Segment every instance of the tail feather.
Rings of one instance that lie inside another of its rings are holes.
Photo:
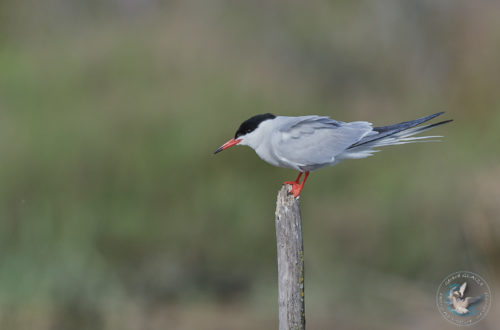
[[[371,134],[362,139],[348,148],[349,149],[360,147],[360,146],[373,147],[383,146],[407,143],[414,142],[429,138],[441,137],[439,136],[435,136],[413,137],[412,136],[423,132],[435,127],[451,122],[453,120],[447,120],[432,124],[421,126],[417,126],[436,117],[444,113],[443,111],[432,115],[415,120],[388,126],[372,128],[376,134]]]
[[[435,127],[451,122],[453,120],[447,120],[432,124],[421,126],[417,126],[432,119],[444,113],[443,111],[432,115],[415,120],[388,126],[373,128],[374,134],[370,134],[356,143],[352,145],[346,150],[348,152],[343,156],[346,158],[363,158],[371,155],[379,150],[373,150],[372,148],[392,145],[396,145],[420,142],[440,142],[435,138],[440,138],[443,136],[421,136],[415,137],[414,135],[421,133]]]
[[[430,120],[434,118],[443,114],[444,114],[444,112],[440,112],[435,114],[424,117],[414,120],[387,126],[373,128],[373,130],[381,134],[384,133],[394,133],[414,127]]]

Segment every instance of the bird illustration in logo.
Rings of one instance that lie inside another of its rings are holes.
[[[464,282],[457,291],[458,284],[453,285],[450,290],[448,299],[453,311],[460,315],[466,316],[465,315],[472,312],[469,308],[472,305],[478,302],[482,299],[482,296],[476,297],[465,297],[465,291],[467,287],[467,282]]]

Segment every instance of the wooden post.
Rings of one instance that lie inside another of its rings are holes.
[[[291,185],[283,185],[277,196],[277,203],[275,215],[275,219],[277,243],[277,247],[279,294],[279,330],[305,330],[305,325],[304,280],[304,260],[302,230],[302,224],[299,200],[289,193]]]

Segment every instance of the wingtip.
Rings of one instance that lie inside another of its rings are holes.
[[[426,121],[430,120],[441,115],[445,113],[446,112],[442,111],[428,116],[427,117],[423,117],[422,119],[426,119]]]
[[[433,127],[441,125],[454,121],[453,119],[447,119],[449,120],[446,120],[433,124],[432,128]]]
[[[436,113],[432,115],[427,116],[420,119],[419,120],[423,121],[418,124],[419,125],[423,123],[431,120],[439,116],[444,114],[445,112],[446,111],[442,111],[437,113]],[[445,120],[440,122],[434,125],[439,125],[447,123],[453,121],[453,119],[449,119],[451,120]]]

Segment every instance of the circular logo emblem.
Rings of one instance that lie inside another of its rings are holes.
[[[439,311],[446,320],[456,325],[463,326],[469,326],[475,324],[484,318],[487,314],[491,305],[491,292],[489,287],[485,280],[480,276],[474,273],[467,271],[460,271],[449,275],[442,281],[437,291],[436,300],[437,306]]]

